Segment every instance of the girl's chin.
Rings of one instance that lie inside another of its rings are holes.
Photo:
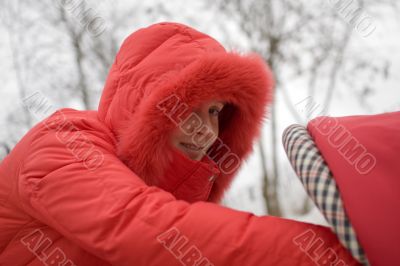
[[[191,159],[194,160],[201,160],[204,154],[204,151],[202,150],[194,150],[187,147],[181,144],[178,144],[178,148]]]

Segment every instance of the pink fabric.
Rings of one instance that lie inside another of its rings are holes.
[[[346,211],[371,264],[379,266],[394,265],[400,265],[398,242],[400,238],[400,214],[399,210],[400,202],[400,165],[399,161],[400,141],[400,112],[393,112],[384,114],[359,116],[337,117],[321,117],[309,122],[308,129],[332,172],[338,185]]]

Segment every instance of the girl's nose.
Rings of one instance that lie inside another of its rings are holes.
[[[217,130],[218,125],[214,125],[210,120],[210,119],[205,118],[207,119],[202,119],[202,122],[200,127],[196,128],[195,137],[196,141],[200,143],[197,144],[205,144],[209,142],[214,140],[217,136],[218,134],[218,128]],[[204,145],[199,145],[202,146]]]
[[[208,114],[206,115],[202,114],[204,115],[199,115],[201,120],[201,126],[197,128],[196,129],[197,132],[196,133],[200,135],[204,135],[209,134],[209,133],[214,131],[213,125]]]
[[[196,134],[200,136],[203,136],[207,134],[210,130],[209,125],[205,124],[206,123],[201,123],[201,125],[197,128],[196,129]]]

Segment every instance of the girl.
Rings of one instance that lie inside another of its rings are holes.
[[[261,217],[217,205],[231,182],[241,163],[251,152],[254,141],[258,137],[271,97],[273,82],[271,74],[261,58],[256,55],[242,55],[228,52],[214,39],[187,26],[175,23],[158,23],[133,33],[123,43],[110,70],[99,105],[98,110],[80,111],[66,108],[58,110],[27,133],[0,165],[0,265],[249,265],[314,265],[316,261],[320,263],[335,262],[352,265],[356,263],[329,228],[272,217]],[[317,250],[309,251],[314,240],[325,244]]]

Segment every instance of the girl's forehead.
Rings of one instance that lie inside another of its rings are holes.
[[[212,99],[214,100],[210,100],[204,103],[204,104],[209,105],[213,104],[224,105],[226,104],[226,102],[222,100]]]
[[[225,101],[216,99],[212,99],[203,102],[194,109],[196,109],[201,108],[208,108],[212,106],[216,106],[222,108],[223,108],[226,103]]]

